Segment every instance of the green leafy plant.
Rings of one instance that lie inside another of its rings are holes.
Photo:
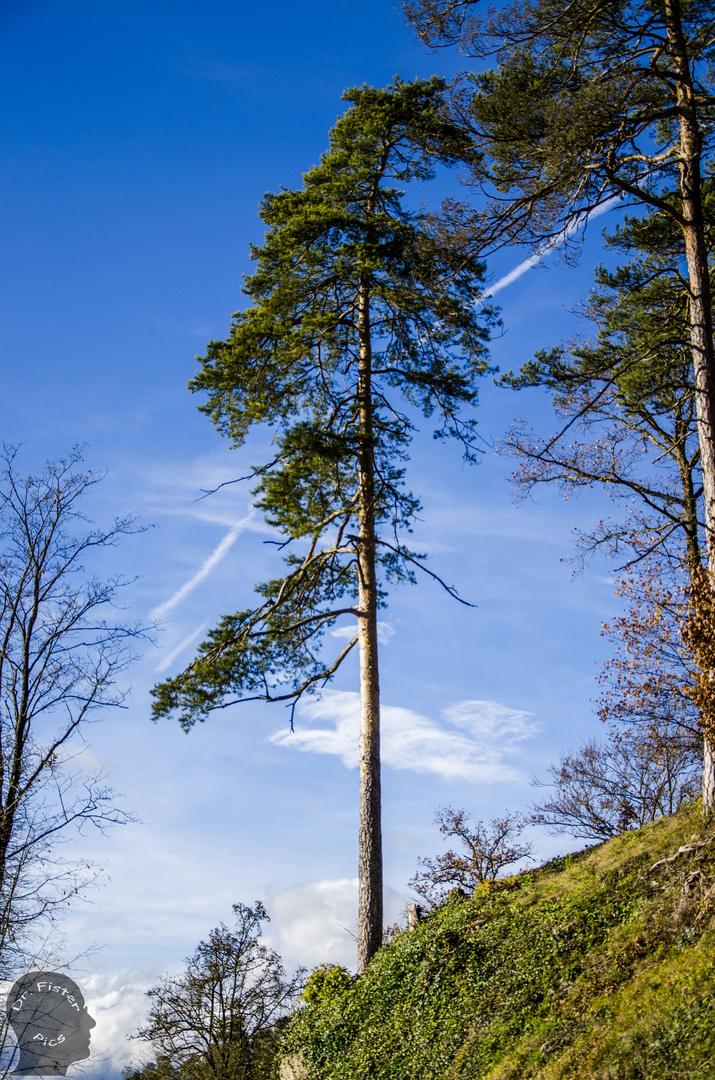
[[[471,896],[434,908],[413,931],[402,933],[381,950],[365,973],[339,996],[308,1002],[287,1027],[281,1047],[302,1060],[312,1080],[572,1080],[706,1078],[712,1075],[715,1035],[712,1023],[715,982],[715,832],[703,827],[698,804],[691,804],[674,816],[516,876],[480,885]]]
[[[334,1000],[352,987],[353,977],[344,966],[326,963],[316,966],[308,977],[302,996],[302,1000],[310,1004],[316,1003],[324,1004]]]

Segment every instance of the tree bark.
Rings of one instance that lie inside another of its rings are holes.
[[[715,787],[715,755],[712,744],[709,740],[705,739],[704,742],[703,780],[702,784],[703,802],[703,811],[708,816],[712,815],[712,804],[711,802],[709,812],[706,808],[706,794],[711,793]]]
[[[360,672],[361,716],[359,752],[360,785],[359,869],[358,972],[362,972],[382,944],[382,875],[379,676],[378,667],[376,552],[375,533],[375,479],[373,437],[373,407],[371,377],[371,342],[369,277],[365,272],[360,277],[358,311],[359,364],[358,375],[358,403],[360,423],[360,446],[358,456],[359,480],[359,524],[358,557],[359,598],[358,637]]]
[[[695,488],[694,467],[687,453],[687,437],[691,426],[679,411],[676,419],[674,433],[674,456],[678,466],[683,496],[683,513],[682,520],[686,543],[687,569],[691,586],[695,586],[702,567],[702,555],[700,545],[698,513],[698,499]]]
[[[702,144],[687,47],[683,33],[679,0],[666,0],[665,7],[668,43],[676,78],[676,93],[680,116],[680,179],[684,238],[690,285],[690,334],[694,373],[696,413],[700,447],[709,574],[711,583],[715,588],[715,357],[713,345],[712,303],[701,193],[701,156]],[[715,750],[706,731],[704,735],[704,761],[702,794],[704,815],[709,816],[715,812]]]

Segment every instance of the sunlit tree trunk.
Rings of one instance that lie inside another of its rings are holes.
[[[683,229],[690,287],[690,332],[694,374],[697,420],[701,458],[705,523],[707,536],[708,567],[711,583],[715,585],[715,358],[713,346],[712,303],[701,193],[702,186],[701,173],[702,136],[699,127],[692,78],[682,24],[679,0],[666,0],[665,7],[669,47],[676,76],[675,82],[680,128],[680,179],[682,202]],[[715,810],[715,753],[711,733],[704,731],[704,760],[702,794],[704,815],[711,816]]]
[[[361,443],[358,456],[359,480],[359,535],[358,542],[359,616],[358,621],[361,711],[359,755],[360,779],[358,962],[358,972],[363,971],[382,943],[382,861],[380,773],[380,714],[378,665],[375,521],[375,480],[373,442],[373,409],[371,375],[372,358],[371,345],[369,277],[365,272],[360,278],[358,318],[359,367],[357,392]]]

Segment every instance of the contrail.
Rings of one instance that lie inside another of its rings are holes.
[[[496,282],[482,294],[484,298],[489,298],[511,284],[532,268],[537,265],[552,251],[559,247],[563,240],[585,226],[591,220],[598,217],[612,209],[621,202],[620,198],[614,197],[596,208],[582,218],[574,222],[557,237],[535,253],[524,260]]]
[[[208,621],[206,619],[198,628],[193,631],[178,644],[160,663],[155,669],[155,672],[159,673],[164,671],[169,668],[176,658],[187,648],[201,635],[208,625]]]
[[[218,563],[224,558],[239,536],[253,518],[253,510],[235,524],[229,532],[219,543],[190,579],[181,586],[167,601],[153,609],[150,613],[151,619],[158,619],[162,618],[189,595],[211,572]]]
[[[496,282],[482,294],[486,298],[491,297],[504,288],[510,285],[530,269],[540,263],[547,253],[556,245],[552,244],[549,248],[533,255],[524,260]]]

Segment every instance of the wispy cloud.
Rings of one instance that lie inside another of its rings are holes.
[[[246,454],[237,455],[234,450],[223,450],[177,462],[176,458],[151,462],[139,461],[125,473],[124,483],[137,489],[134,498],[137,510],[150,522],[162,517],[175,518],[232,528],[240,516],[247,514],[251,508],[250,482],[238,483],[237,477],[252,472]],[[272,532],[258,516],[251,526],[257,531]],[[260,442],[250,452],[262,457],[266,447]]]
[[[253,517],[253,510],[244,517],[238,521],[204,561],[199,568],[168,600],[154,608],[150,613],[151,619],[161,619],[187,597],[200,584],[205,580],[212,571],[223,559],[241,534],[251,522]]]
[[[537,734],[540,728],[529,712],[512,709],[494,701],[473,700],[456,703],[443,709],[439,721],[405,708],[382,705],[382,762],[395,769],[435,774],[444,778],[486,782],[520,782],[524,777],[508,760],[518,752],[519,744]],[[326,691],[320,699],[302,704],[294,733],[283,729],[273,732],[269,738],[274,744],[307,752],[337,755],[348,769],[357,767],[360,697],[354,692]],[[302,727],[303,718],[310,726]]]
[[[352,622],[348,624],[338,627],[331,631],[331,636],[338,639],[351,640],[357,634],[357,622]],[[389,622],[383,621],[378,621],[377,626],[377,632],[379,644],[386,645],[395,634],[395,628]]]
[[[586,226],[588,222],[608,212],[621,202],[620,197],[614,197],[577,220],[554,239],[545,245],[538,251],[521,262],[504,276],[499,279],[483,294],[485,298],[490,298],[517,280],[529,270],[539,264],[550,253],[560,247],[564,240]]]

